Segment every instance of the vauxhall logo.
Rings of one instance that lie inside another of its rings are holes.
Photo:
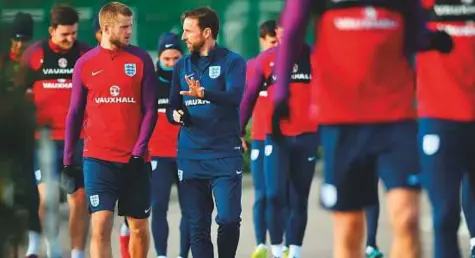
[[[67,59],[63,58],[60,58],[58,61],[58,68],[43,68],[42,70],[44,75],[58,74],[56,75],[72,74],[74,69],[75,68],[66,68],[68,64]]]

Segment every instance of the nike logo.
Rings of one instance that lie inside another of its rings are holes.
[[[148,213],[151,209],[151,207],[150,207],[143,212]]]
[[[316,157],[310,157],[309,156],[308,161],[312,161],[316,159]]]
[[[242,174],[243,171],[241,169],[240,171],[238,170],[237,169],[236,174],[240,175],[238,174]]]
[[[165,48],[169,48],[170,47],[174,45],[172,44],[165,44]]]
[[[94,76],[102,72],[104,70],[100,70],[98,71],[94,71],[92,72],[92,76]]]

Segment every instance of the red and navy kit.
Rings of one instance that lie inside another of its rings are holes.
[[[310,57],[310,48],[307,46],[302,49],[299,60],[294,63],[292,74],[290,77],[290,90],[291,94],[290,103],[290,118],[281,122],[282,133],[287,136],[295,136],[304,133],[312,133],[316,131],[316,124],[309,120],[308,112],[311,98],[310,93],[311,70]],[[265,91],[268,99],[273,99],[275,92],[276,77],[274,72],[275,64],[275,55],[278,48],[272,48],[258,55],[255,62],[255,72],[248,81],[241,106],[241,127],[245,126],[250,118],[252,112],[261,91]],[[261,118],[264,120],[263,123],[265,134],[271,134],[271,115],[273,108],[271,101],[268,101],[262,108]]]
[[[340,211],[359,211],[377,202],[377,187],[374,183],[377,176],[381,177],[388,189],[400,188],[415,189],[419,188],[417,149],[417,125],[415,121],[415,74],[411,67],[409,57],[416,52],[423,30],[420,2],[411,0],[331,1],[296,0],[287,2],[282,21],[284,30],[276,61],[277,88],[273,101],[283,109],[291,88],[290,75],[299,50],[304,44],[304,35],[312,10],[315,14],[315,28],[316,38],[312,55],[312,106],[309,110],[312,118],[318,123],[322,141],[322,146],[325,151],[324,160],[325,165],[321,201],[325,208]],[[276,107],[275,117],[281,115]]]
[[[421,167],[421,172],[432,206],[434,226],[434,257],[438,258],[449,257],[461,257],[461,253],[458,243],[458,226],[460,219],[460,193],[462,184],[462,203],[468,228],[472,237],[475,233],[474,208],[474,199],[470,192],[471,185],[468,180],[475,177],[475,156],[473,150],[475,143],[475,73],[475,26],[473,22],[475,18],[475,3],[471,1],[456,0],[452,1],[430,0],[422,0],[428,19],[427,26],[434,31],[444,31],[452,37],[453,47],[451,53],[442,53],[435,51],[426,51],[418,54],[416,59],[417,75],[417,97],[419,118],[419,144]],[[472,248],[472,256],[475,251]]]
[[[464,4],[465,1],[450,1],[450,5],[445,1],[435,0],[423,0],[423,4],[427,11],[428,21],[428,27],[432,30],[443,30],[453,37],[454,46],[451,53],[446,54],[435,51],[429,51],[417,54],[417,74],[418,112],[420,117],[425,117],[461,121],[475,121],[475,73],[473,73],[475,66],[475,25],[472,23],[475,18],[475,3]]]
[[[251,140],[264,140],[266,132],[265,128],[265,124],[267,113],[268,99],[267,88],[264,84],[259,92],[259,96],[252,112]],[[246,81],[250,80],[255,72],[256,58],[248,60],[247,64]]]
[[[252,138],[250,159],[251,159],[250,167],[254,188],[255,195],[253,209],[253,220],[256,238],[256,244],[258,245],[266,242],[267,228],[267,224],[265,220],[266,212],[266,204],[264,170],[264,142],[266,133],[265,130],[265,123],[267,114],[267,110],[268,94],[264,84],[259,93],[259,96],[252,112],[251,139]],[[246,82],[248,84],[255,72],[256,57],[247,61]],[[243,125],[242,127],[244,131],[247,127]],[[246,135],[243,130],[243,135]]]
[[[308,112],[310,108],[310,83],[312,78],[310,56],[310,47],[305,46],[299,50],[298,58],[293,62],[291,74],[288,79],[290,84],[289,119],[281,121],[280,126],[286,142],[282,145],[274,141],[271,136],[271,119],[273,108],[271,100],[274,96],[276,82],[282,79],[275,75],[275,61],[278,47],[267,50],[258,56],[255,62],[254,73],[248,81],[241,106],[241,127],[245,126],[262,89],[266,90],[268,101],[262,113],[263,122],[266,137],[263,146],[262,154],[256,149],[258,145],[253,142],[253,148],[251,152],[251,159],[255,165],[260,163],[263,167],[262,175],[253,172],[253,178],[258,185],[256,189],[256,198],[265,198],[264,219],[257,217],[256,230],[266,232],[264,226],[267,225],[272,245],[282,244],[284,231],[287,230],[287,244],[301,246],[307,221],[307,206],[311,183],[317,158],[316,154],[319,143],[318,135],[316,133],[317,125],[309,119]],[[290,217],[285,218],[288,197],[290,203],[296,203],[289,210]],[[260,231],[257,235],[258,242],[262,243],[263,237]],[[261,190],[263,194],[257,193],[257,190]],[[285,221],[289,221],[287,229]],[[258,156],[263,156],[260,161]]]
[[[26,71],[26,83],[31,86],[33,93],[33,98],[36,109],[37,122],[39,126],[48,125],[51,129],[51,138],[54,140],[64,140],[65,122],[70,103],[72,83],[72,75],[74,70],[74,66],[79,57],[90,49],[88,46],[78,41],[74,43],[71,49],[65,51],[60,48],[50,40],[42,40],[30,46],[25,52],[22,57],[21,63]]]
[[[419,22],[417,1],[374,0],[376,1],[322,1],[315,5],[314,11],[320,15],[315,24],[317,38],[312,56],[313,70],[313,87],[312,100],[315,105],[312,116],[321,124],[369,123],[399,121],[415,117],[413,101],[415,96],[414,90],[415,86],[414,74],[407,56],[415,51]],[[292,38],[293,44],[302,45],[304,29],[301,24],[306,23],[311,11],[310,1],[299,0],[301,6],[307,6],[307,10],[292,4],[287,8],[295,8],[296,13],[285,17],[293,26],[299,28],[286,33]],[[286,43],[281,46],[282,54],[279,59],[286,63],[295,50]],[[291,64],[286,64],[276,69],[278,75],[284,68],[286,73],[292,70]],[[286,95],[285,87],[279,87],[278,100]],[[347,42],[363,42],[360,44],[351,44]],[[288,84],[283,80],[282,85]]]
[[[176,125],[170,123],[167,118],[166,109],[169,104],[170,82],[158,80],[158,100],[157,121],[156,126],[154,130],[150,139],[149,146],[150,155],[153,157],[166,157],[175,158],[177,154],[177,140],[180,126]]]
[[[119,215],[130,216],[136,218],[146,218],[150,215],[151,193],[150,185],[151,165],[147,163],[136,171],[131,171],[127,164],[132,157],[140,157],[149,162],[148,144],[157,119],[157,105],[158,101],[157,86],[157,80],[153,63],[148,53],[134,46],[129,46],[122,49],[108,50],[98,46],[79,59],[75,67],[71,103],[67,118],[66,135],[64,153],[64,165],[71,165],[74,154],[73,146],[78,139],[86,112],[87,116],[85,123],[84,156],[83,168],[85,188],[90,212],[105,211],[114,211],[118,200]]]

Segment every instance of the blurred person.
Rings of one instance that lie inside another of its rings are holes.
[[[170,122],[181,125],[178,141],[177,163],[178,175],[182,197],[182,207],[189,224],[190,230],[192,257],[197,258],[214,258],[214,251],[210,236],[212,211],[214,207],[213,196],[216,202],[218,231],[218,257],[235,257],[240,235],[243,161],[243,147],[239,125],[239,107],[245,83],[246,69],[245,60],[239,55],[223,47],[217,45],[216,41],[220,28],[218,16],[215,11],[207,7],[203,7],[184,12],[182,16],[183,28],[182,38],[185,42],[191,54],[185,55],[176,63],[173,73],[169,100],[170,104],[167,115]]]
[[[10,74],[11,81],[10,85],[14,86],[14,76],[19,70],[21,57],[24,51],[28,47],[33,35],[33,17],[29,14],[20,12],[15,15],[10,32],[11,43],[10,52],[7,59],[4,59],[5,73]],[[36,258],[38,253],[41,230],[41,225],[38,211],[39,209],[39,195],[38,190],[35,184],[35,178],[32,172],[33,167],[31,167],[27,175],[20,173],[26,178],[31,179],[31,183],[29,180],[25,180],[23,186],[26,193],[19,199],[23,199],[19,202],[27,207],[28,213],[28,247],[26,253],[26,257],[31,258]]]
[[[251,151],[250,155],[251,161],[251,174],[253,179],[254,191],[253,220],[257,247],[251,256],[257,258],[262,257],[268,257],[266,243],[267,229],[267,225],[265,217],[266,207],[264,171],[264,142],[265,136],[264,123],[266,114],[265,109],[267,102],[267,91],[263,88],[260,92],[255,106],[252,111],[251,140]],[[276,31],[278,27],[276,20],[266,20],[259,27],[259,42],[261,51],[265,51],[270,48],[275,47],[278,43],[276,35]],[[255,57],[247,61],[246,81],[249,81],[255,70],[254,64],[256,59]],[[243,138],[246,133],[246,126],[243,125]]]
[[[280,29],[278,25],[276,20],[267,20],[262,23],[259,27],[259,42],[261,51],[265,51],[270,48],[277,46],[279,39],[277,36],[277,31]]]
[[[475,155],[473,148],[475,140],[475,75],[470,71],[475,69],[475,27],[473,23],[475,16],[475,3],[471,1],[454,1],[449,5],[445,1],[435,0],[422,0],[428,19],[427,26],[433,30],[444,31],[453,37],[454,49],[448,54],[435,51],[426,51],[418,54],[416,58],[417,78],[417,95],[419,118],[419,146],[421,162],[423,185],[427,190],[429,199],[432,205],[432,212],[434,236],[433,249],[435,258],[460,258],[461,254],[458,242],[458,232],[460,221],[460,194],[462,185],[462,205],[471,238],[470,243],[471,257],[475,257],[475,206],[474,199],[470,192],[470,178],[475,178]],[[441,8],[447,11],[442,13]]]
[[[0,188],[8,189],[8,182],[13,184],[13,203],[7,204],[8,196],[1,195],[2,211],[1,221],[6,222],[1,225],[3,235],[9,237],[14,236],[13,241],[19,241],[23,232],[23,221],[14,211],[18,209],[26,209],[27,213],[26,229],[28,230],[28,249],[26,257],[33,258],[37,257],[41,225],[38,213],[39,205],[39,198],[34,176],[31,172],[33,168],[34,130],[34,122],[33,109],[30,102],[25,99],[24,95],[25,85],[15,85],[15,79],[19,70],[21,55],[33,37],[33,20],[30,14],[20,12],[15,15],[8,31],[9,35],[5,35],[8,40],[8,51],[0,56],[0,124],[5,125],[0,128],[2,148],[0,148],[1,178]],[[5,247],[2,235],[1,246]]]
[[[84,257],[85,243],[89,225],[86,207],[83,177],[81,169],[81,156],[79,155],[75,162],[75,167],[66,173],[60,173],[63,156],[61,151],[64,147],[65,129],[65,121],[69,106],[71,94],[73,67],[80,56],[89,50],[88,46],[76,40],[79,19],[77,11],[68,5],[55,5],[51,10],[49,33],[49,38],[37,42],[32,45],[24,52],[21,62],[23,79],[30,88],[36,110],[37,123],[39,127],[47,126],[51,128],[51,138],[54,142],[55,148],[54,153],[53,184],[55,188],[59,181],[68,194],[68,201],[70,209],[69,223],[71,247],[71,254],[73,258],[79,258]],[[40,167],[39,157],[40,150],[38,146],[35,155],[35,166],[34,170],[40,198],[39,215],[44,225],[48,208],[55,212],[59,212],[59,200],[50,200],[46,193],[46,185],[44,179],[44,168]],[[54,225],[53,236],[46,236],[47,251],[48,257],[61,257],[61,248],[58,237],[59,221]],[[39,140],[39,132],[35,138]],[[82,143],[78,143],[78,149]]]
[[[31,15],[27,13],[19,12],[14,17],[9,31],[10,35],[9,39],[10,43],[9,53],[2,56],[2,72],[8,73],[11,83],[8,85],[13,86],[15,77],[14,75],[19,69],[21,56],[26,48],[28,47],[33,35],[33,20]]]
[[[291,111],[290,119],[282,122],[283,132],[286,141],[277,143],[271,136],[271,120],[272,102],[267,102],[262,112],[262,125],[265,137],[264,144],[263,178],[265,186],[266,207],[265,208],[266,220],[271,242],[271,257],[301,257],[301,250],[307,222],[308,198],[313,177],[315,171],[316,157],[319,139],[316,130],[317,126],[309,118],[307,114],[310,107],[310,87],[311,75],[310,46],[304,46],[293,67],[291,78]],[[241,105],[241,129],[244,130],[262,90],[266,91],[268,98],[272,98],[275,88],[276,79],[274,69],[275,56],[280,46],[277,46],[261,53],[255,60],[253,73],[247,83],[245,93]],[[287,243],[289,247],[289,253],[284,255],[283,242],[283,237],[287,224]]]
[[[147,258],[149,246],[149,229],[148,218],[150,214],[151,195],[150,182],[151,172],[150,157],[147,149],[149,140],[157,119],[157,81],[152,60],[146,51],[129,44],[132,32],[133,14],[129,7],[119,2],[111,2],[104,5],[99,12],[99,20],[102,36],[100,44],[78,60],[73,76],[73,87],[70,107],[66,121],[66,136],[64,154],[64,170],[71,168],[76,153],[74,147],[80,136],[82,124],[85,123],[85,141],[83,155],[84,181],[92,223],[90,254],[92,258],[112,258],[111,237],[116,201],[118,203],[118,215],[126,217],[130,228],[129,254],[133,258]]]
[[[277,86],[274,102],[272,135],[282,143],[281,120],[288,118],[289,108],[290,77],[295,60],[304,48],[305,30],[312,11],[315,15],[316,39],[312,56],[312,100],[311,117],[319,124],[324,154],[324,183],[321,189],[321,204],[332,212],[334,222],[334,258],[364,257],[362,246],[364,236],[364,207],[376,204],[377,192],[376,177],[380,177],[386,185],[390,219],[394,234],[391,257],[422,258],[419,234],[419,197],[420,187],[418,175],[417,130],[414,103],[415,97],[414,72],[409,59],[416,51],[435,48],[441,51],[450,51],[451,41],[447,34],[426,31],[422,18],[422,10],[418,1],[341,1],[329,3],[306,0],[295,0],[286,4],[283,19],[283,35],[276,62]]]

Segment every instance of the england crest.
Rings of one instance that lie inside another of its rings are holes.
[[[97,195],[93,195],[88,198],[90,198],[90,202],[91,206],[96,207],[99,205],[99,196]]]
[[[212,79],[214,79],[220,76],[221,68],[220,66],[210,66],[209,69],[209,77]]]
[[[135,75],[136,73],[136,64],[134,63],[127,63],[125,64],[124,65],[124,70],[126,75],[131,77]]]

